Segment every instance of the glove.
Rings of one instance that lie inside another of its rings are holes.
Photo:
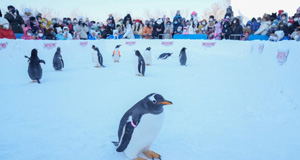
[[[19,12],[20,11],[16,10],[16,15],[20,16],[19,15]]]

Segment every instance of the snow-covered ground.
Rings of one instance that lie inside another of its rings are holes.
[[[298,160],[300,156],[300,84],[300,43],[289,41],[276,43],[256,41],[249,42],[229,41],[217,41],[215,45],[210,48],[203,45],[214,41],[188,40],[172,40],[168,41],[150,40],[56,41],[46,41],[0,40],[0,160],[128,160],[123,154],[117,153],[111,141],[116,141],[119,121],[125,112],[137,102],[149,94],[154,92],[163,95],[167,100],[171,100],[175,104],[165,107],[165,121],[162,129],[151,149],[161,154],[163,160],[178,159],[192,160],[196,159],[211,160]],[[29,55],[33,47],[38,49],[40,59],[46,60],[46,65],[41,64],[43,69],[43,77],[40,84],[29,84],[30,79],[27,73],[28,62],[23,55]],[[132,59],[135,48],[143,52],[148,46],[152,47],[153,61],[153,66],[146,67],[146,77],[139,77],[135,75]],[[55,47],[60,46],[65,63],[65,67],[61,73],[53,70],[52,59],[57,48],[49,49],[51,43],[55,43]],[[92,44],[98,46],[104,58],[104,64],[106,68],[95,69],[91,58]],[[183,67],[179,65],[178,55],[182,46],[187,48],[187,66]],[[117,44],[121,44],[121,63],[113,63],[112,54],[114,48]],[[289,55],[286,62],[282,66],[278,63],[277,54],[278,50],[289,50]],[[163,51],[175,53],[167,60],[156,60]],[[258,47],[264,43],[264,49],[261,54]]]

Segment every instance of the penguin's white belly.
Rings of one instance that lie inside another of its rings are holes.
[[[138,58],[139,57],[135,56],[133,58],[133,63],[135,74],[136,74],[140,73],[138,71]]]
[[[95,52],[92,52],[92,59],[96,66],[100,66],[98,59],[98,55],[97,52],[93,51]]]
[[[127,157],[132,159],[137,158],[138,154],[142,152],[147,151],[151,147],[152,143],[157,136],[162,126],[164,119],[164,113],[162,113],[158,115],[151,114],[147,114],[143,115],[138,125],[134,130],[130,141],[127,147],[124,151],[124,152]]]
[[[119,61],[119,56],[116,52],[114,56],[114,61]]]
[[[151,64],[152,62],[151,52],[149,51],[145,51],[144,54],[144,59],[146,64]]]

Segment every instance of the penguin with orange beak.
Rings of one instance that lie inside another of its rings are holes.
[[[164,110],[163,106],[173,104],[172,102],[164,99],[160,94],[153,93],[148,95],[137,103],[124,114],[120,122],[119,127],[118,134],[119,142],[113,142],[117,148],[116,151],[119,152],[124,152],[127,157],[134,160],[146,160],[143,158],[137,156],[142,152],[148,159],[161,159],[160,155],[150,150],[151,145],[157,136],[162,126],[164,118]]]

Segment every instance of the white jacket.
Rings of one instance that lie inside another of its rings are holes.
[[[280,30],[276,31],[275,32],[275,33],[278,37],[278,41],[279,41],[284,38],[284,31]]]
[[[269,21],[265,21],[267,22],[262,21],[261,24],[260,28],[253,34],[256,35],[266,35],[271,25],[271,22]]]
[[[132,28],[130,24],[129,23],[125,29],[125,33],[123,37],[123,38],[134,39],[135,39]]]

